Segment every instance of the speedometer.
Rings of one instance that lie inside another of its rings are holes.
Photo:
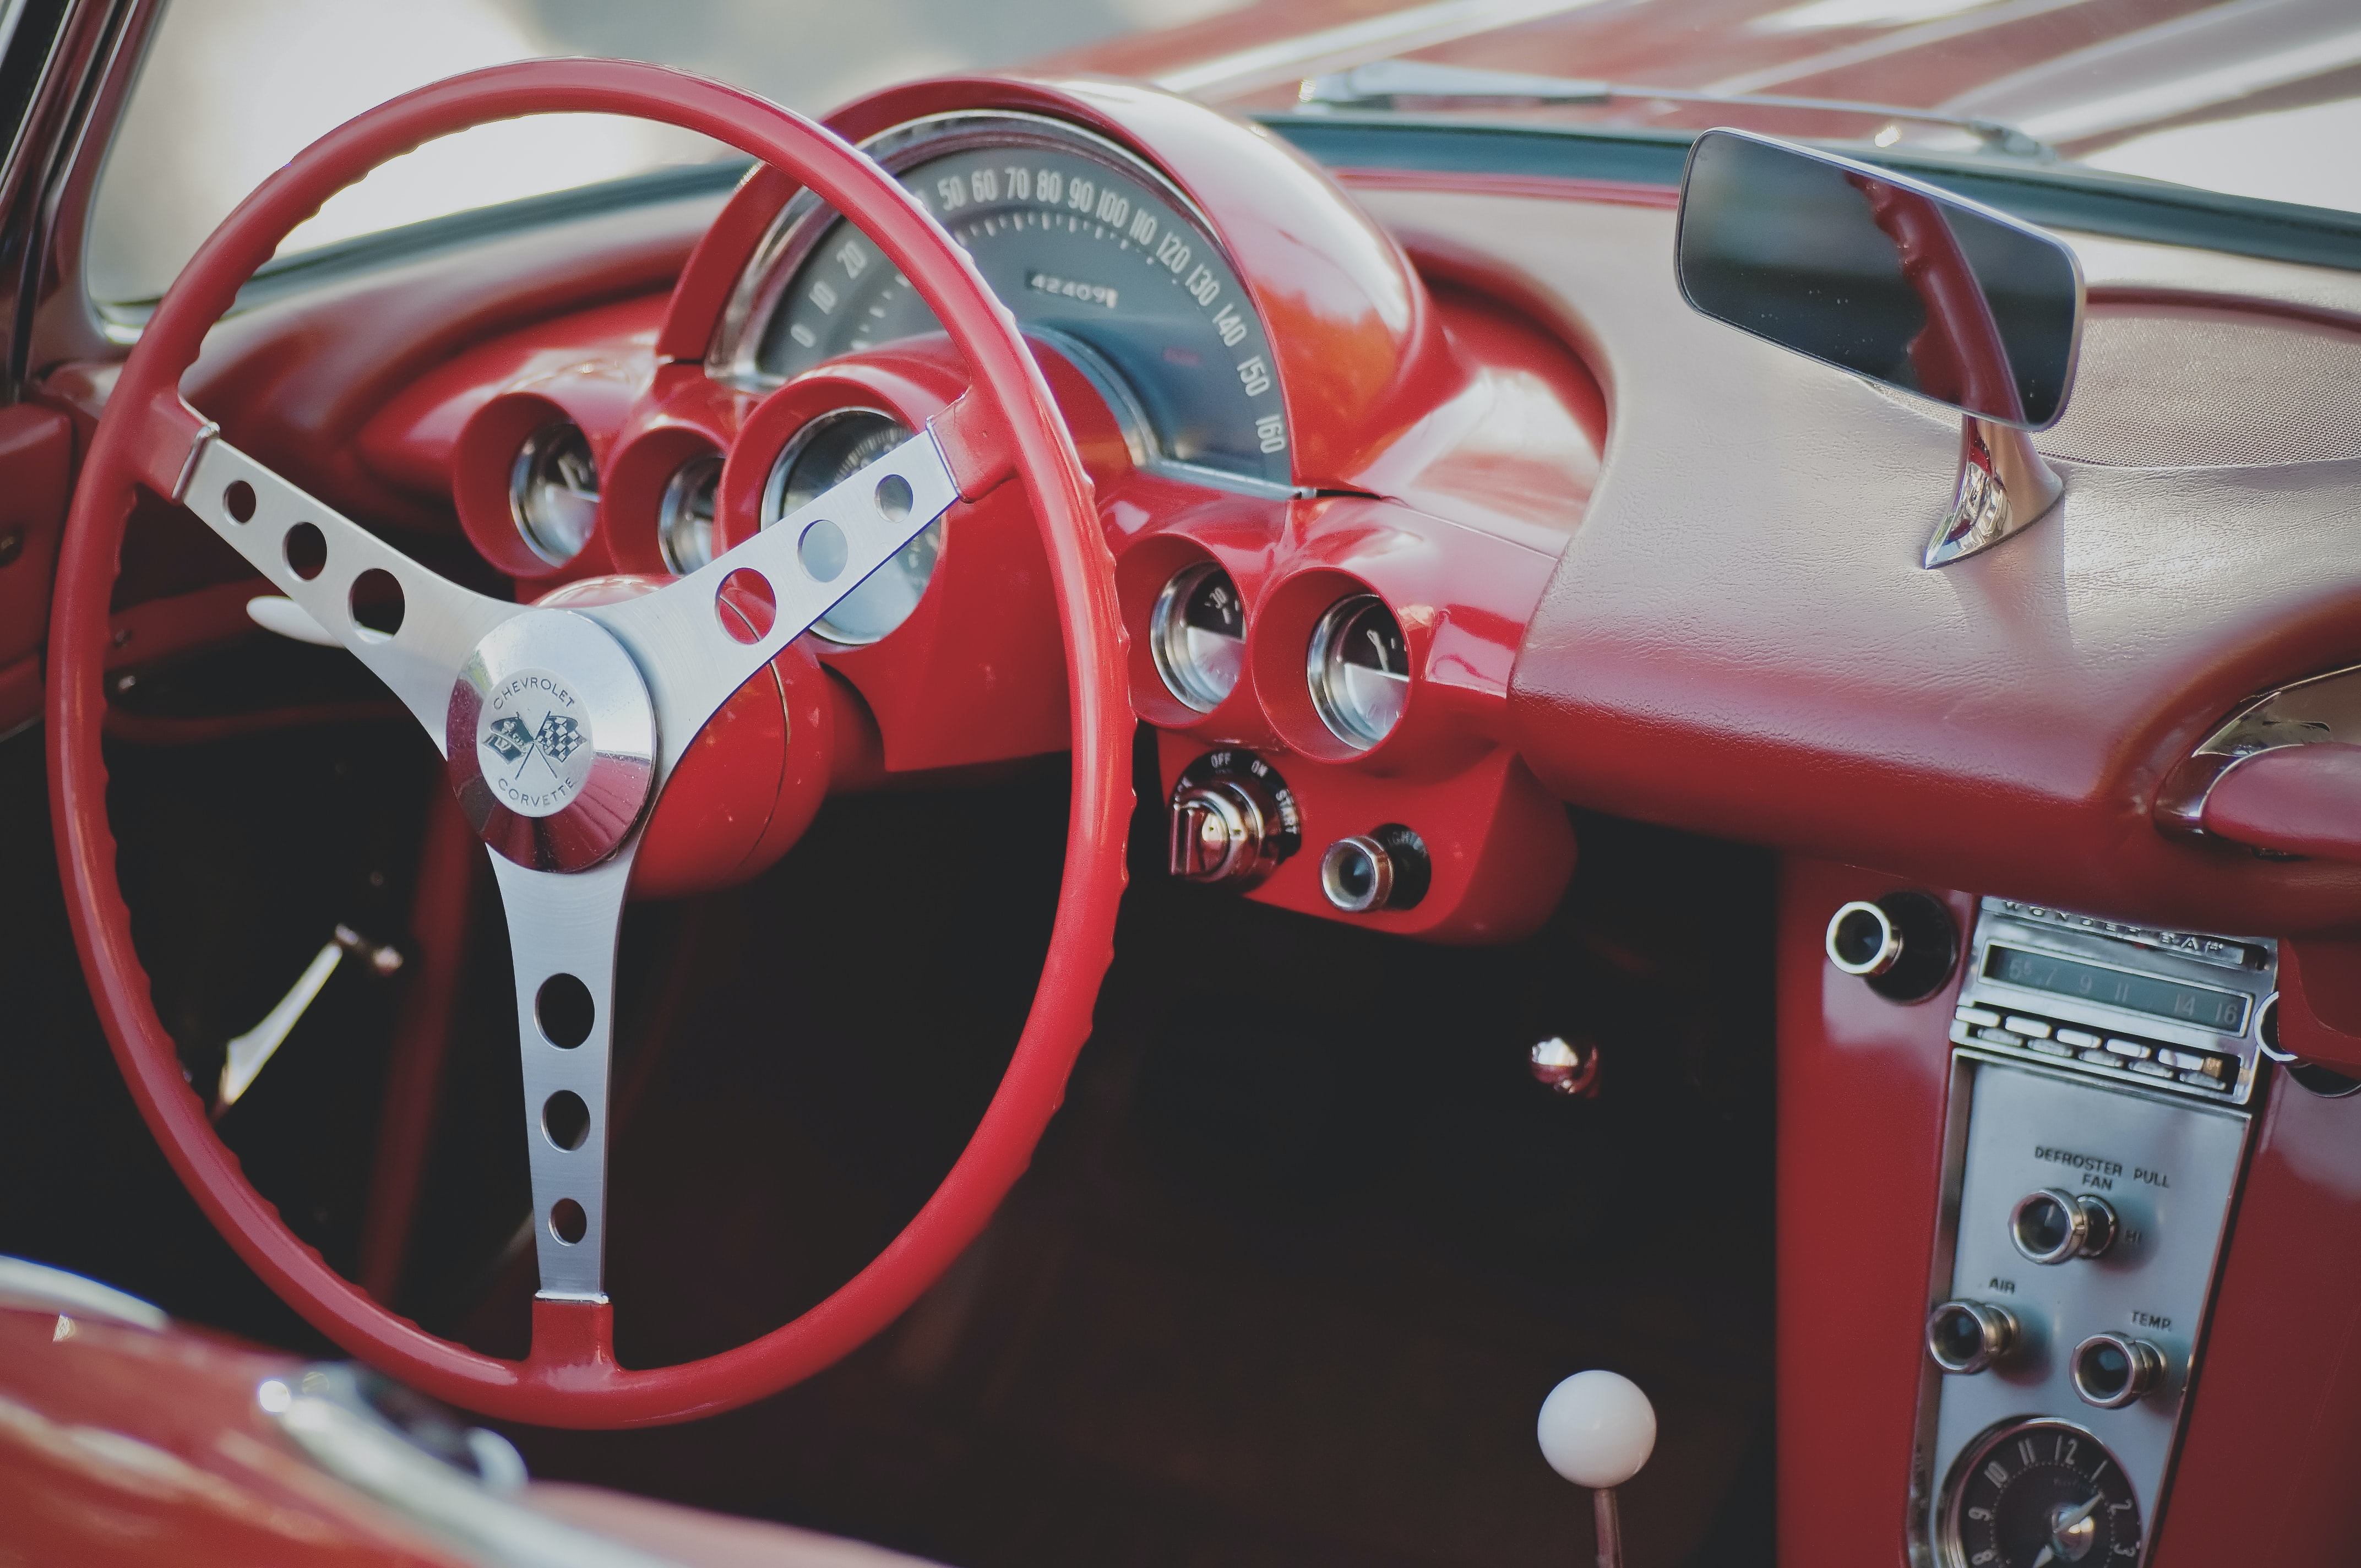
[[[943,225],[1029,334],[1059,348],[1105,392],[1145,459],[1284,486],[1290,481],[1288,425],[1264,325],[1221,247],[1179,192],[1121,149],[1053,120],[994,114],[929,120],[881,137],[868,148]],[[833,357],[940,329],[928,306],[872,242],[807,194],[789,204],[726,320],[719,371],[744,384],[773,385]]]

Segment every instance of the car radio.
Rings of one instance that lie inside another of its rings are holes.
[[[1949,1034],[1953,1046],[1940,1203],[1930,1280],[1908,1531],[1914,1562],[1934,1568],[2034,1568],[2035,1563],[2096,1563],[2136,1568],[2162,1504],[2248,1136],[2276,973],[2274,943],[2119,924],[2008,899],[1983,899]]]
[[[2255,1087],[2263,1026],[2275,1002],[2276,945],[2268,939],[2243,939],[2132,926],[2004,899],[1983,899],[1950,1038],[1955,1042],[2073,1067],[2105,1077],[2235,1104],[2246,1103]]]

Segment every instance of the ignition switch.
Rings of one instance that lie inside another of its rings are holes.
[[[1243,890],[1259,882],[1301,846],[1301,819],[1295,798],[1275,769],[1248,751],[1226,750],[1202,756],[1183,772],[1170,800],[1170,872],[1186,881],[1228,884]]]

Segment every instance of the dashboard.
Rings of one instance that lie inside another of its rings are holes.
[[[2308,1411],[2330,1456],[2361,1446],[2356,1376],[2306,1359],[2353,1332],[2361,1278],[2313,1239],[2361,1223],[2345,1095],[2361,1059],[2361,1000],[2330,978],[2361,915],[2361,865],[2158,830],[2160,784],[2252,696],[2361,661],[2361,453],[2228,397],[2176,424],[2156,411],[2198,402],[2174,344],[2204,339],[2210,374],[2233,388],[2312,375],[2327,399],[2361,395],[2361,284],[2351,272],[2072,235],[2091,291],[2084,373],[2049,452],[2070,480],[2061,513],[1995,551],[1938,573],[1918,563],[1957,458],[1957,422],[1697,317],[1673,286],[1673,193],[1662,185],[1363,166],[1331,178],[1268,131],[1122,82],[975,77],[889,89],[836,116],[950,231],[1024,329],[1085,461],[1127,629],[1130,690],[1161,797],[1155,857],[1171,876],[1319,919],[1441,943],[1515,941],[1555,911],[1577,861],[1568,805],[1779,850],[1781,1527],[1785,1561],[1973,1565],[2030,1561],[2048,1530],[2095,1561],[2216,1562],[2243,1541],[2239,1498],[2276,1498],[2320,1535],[2326,1458],[2279,1455],[2256,1435]],[[967,377],[909,283],[811,195],[762,170],[636,261],[577,275],[561,304],[460,322],[407,359],[387,345],[444,302],[405,296],[357,335],[393,365],[312,455],[282,430],[276,454],[320,494],[372,500],[547,603],[643,591],[769,526],[951,405]],[[829,791],[1001,776],[1066,744],[1067,675],[1034,522],[1007,486],[922,533],[734,699],[720,719],[760,744],[685,762],[648,830],[638,889],[672,896],[746,881],[786,853]],[[281,324],[228,335],[200,399],[235,430],[293,399],[269,347]],[[1905,986],[1839,938],[1869,907],[1926,966]]]
[[[1134,707],[1156,730],[1172,874],[1303,912],[1437,940],[1505,940],[1533,929],[1555,904],[1575,861],[1565,816],[1509,744],[1506,702],[1518,637],[1584,509],[1606,436],[1601,388],[1563,338],[1497,297],[1426,283],[1400,248],[1297,153],[1270,135],[1136,87],[988,82],[895,89],[839,116],[958,241],[1024,329],[1086,461],[1127,616]],[[695,569],[833,485],[951,404],[965,372],[910,283],[829,208],[763,172],[741,185],[666,299],[638,298],[479,344],[401,390],[358,435],[376,473],[446,490],[477,551],[533,597],[613,593]],[[1065,668],[1048,608],[1046,567],[1021,498],[996,492],[932,525],[821,620],[776,671],[775,700],[814,690],[829,716],[794,742],[798,777],[848,784],[1005,764],[1064,746]],[[642,888],[681,893],[756,874],[785,850],[809,803],[697,775],[666,796],[637,873]]]

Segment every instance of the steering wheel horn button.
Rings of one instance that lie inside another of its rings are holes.
[[[497,852],[528,869],[573,872],[598,863],[622,846],[653,793],[656,733],[654,710],[634,662],[611,634],[588,618],[567,610],[532,610],[502,623],[480,641],[461,671],[451,696],[445,739],[453,785],[470,825]]]
[[[476,745],[492,756],[478,758],[485,779],[502,804],[521,815],[536,817],[552,816],[577,798],[589,777],[593,751],[587,705],[559,675],[546,670],[527,669],[505,678],[478,707]]]

